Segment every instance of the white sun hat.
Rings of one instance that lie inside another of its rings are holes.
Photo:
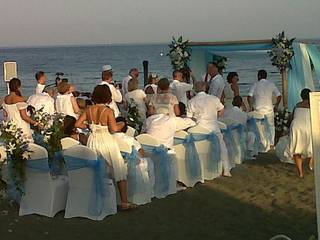
[[[110,65],[105,65],[102,67],[102,71],[113,71],[112,66]]]

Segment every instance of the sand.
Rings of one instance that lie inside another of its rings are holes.
[[[298,179],[294,165],[286,165],[279,162],[273,153],[262,154],[255,162],[248,162],[238,166],[232,171],[233,178],[221,178],[209,181],[204,184],[199,184],[195,187],[160,200],[156,199],[152,203],[142,206],[134,212],[122,212],[98,222],[80,218],[64,219],[61,212],[53,219],[34,215],[22,217],[18,217],[18,208],[10,205],[7,201],[0,201],[0,240],[18,239],[29,240],[52,239],[56,240],[65,239],[197,239],[225,239],[229,240],[250,239],[261,240],[268,239],[277,234],[285,234],[296,240],[308,239],[312,235],[316,235],[316,219],[314,181],[313,173],[306,169],[306,175],[304,179]],[[7,215],[3,210],[8,211]]]

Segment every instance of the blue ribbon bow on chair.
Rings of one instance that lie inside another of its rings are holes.
[[[261,139],[259,130],[257,124],[257,119],[253,117],[252,117],[248,119],[247,124],[249,131],[253,132],[255,135],[255,143],[254,145],[255,151],[259,152],[260,150]]]
[[[105,184],[105,179],[107,179],[107,173],[106,162],[104,159],[92,160],[88,160],[70,156],[64,156],[66,162],[67,170],[69,171],[76,170],[84,168],[91,168],[94,174],[94,179],[91,196],[89,207],[89,213],[93,215],[93,216],[97,216],[101,215],[102,211],[103,211],[105,202],[104,198],[109,194],[109,188]]]
[[[242,124],[233,124],[229,126],[228,125],[228,129],[230,129],[232,135],[232,131],[236,129],[239,135],[240,140],[239,145],[240,143],[241,154],[240,152],[241,159],[243,159],[245,158],[246,140],[245,126]],[[232,144],[234,144],[233,146],[237,145],[236,144],[233,134],[232,136]],[[236,149],[234,153],[236,157],[239,154],[238,149],[239,148],[234,148]]]

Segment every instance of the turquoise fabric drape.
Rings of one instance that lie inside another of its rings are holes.
[[[307,45],[307,50],[314,67],[314,68],[318,82],[320,82],[320,52],[319,48],[315,45]]]

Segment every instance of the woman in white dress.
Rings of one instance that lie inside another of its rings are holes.
[[[121,200],[121,209],[126,210],[136,208],[136,205],[129,203],[128,204],[127,182],[127,167],[114,137],[110,132],[119,132],[123,127],[124,123],[116,123],[116,121],[113,110],[105,105],[108,104],[112,101],[111,91],[107,85],[99,85],[95,87],[92,98],[96,105],[91,106],[81,115],[76,124],[76,127],[81,128],[86,128],[88,127],[86,123],[88,123],[91,130],[88,140],[87,145],[90,149],[94,150],[100,158],[105,159],[110,173],[118,186]]]
[[[74,117],[78,120],[78,114],[80,111],[79,107],[75,98],[70,91],[70,84],[66,82],[63,82],[59,83],[57,88],[58,90],[58,94],[55,102],[56,110],[59,114],[60,113]]]
[[[295,160],[299,175],[301,178],[304,176],[303,169],[303,159],[310,159],[309,164],[310,169],[313,170],[312,147],[311,124],[310,114],[310,110],[309,93],[312,92],[308,89],[302,89],[301,94],[302,102],[298,103],[295,108],[294,113],[294,117],[290,127],[290,132],[289,149],[290,153],[294,160]]]
[[[147,95],[149,95],[156,94],[157,92],[157,88],[158,88],[157,84],[158,82],[158,78],[157,74],[150,74],[148,78],[148,84],[145,86],[144,90]]]
[[[238,83],[239,79],[238,73],[236,72],[230,72],[227,77],[227,81],[228,83],[225,87],[222,96],[222,102],[224,103],[225,109],[233,107],[232,102],[235,96],[239,96],[240,94]]]
[[[22,129],[23,135],[24,138],[30,142],[33,142],[32,135],[32,130],[30,129],[30,125],[41,127],[41,125],[37,122],[31,119],[27,114],[27,104],[21,94],[21,82],[18,78],[14,78],[10,80],[9,84],[10,94],[5,97],[3,105],[5,118],[9,121],[13,121],[18,127]]]
[[[125,99],[128,105],[134,101],[137,104],[141,122],[145,122],[146,116],[146,110],[147,112],[146,103],[147,99],[145,98],[147,97],[144,91],[140,89],[138,89],[138,85],[139,85],[138,79],[130,79],[128,83],[128,91],[125,95]]]
[[[170,116],[179,116],[180,114],[179,103],[176,96],[173,95],[170,91],[170,83],[168,79],[166,78],[161,78],[158,84],[158,93],[153,95],[150,100],[148,111],[150,115],[154,114],[169,113]]]

